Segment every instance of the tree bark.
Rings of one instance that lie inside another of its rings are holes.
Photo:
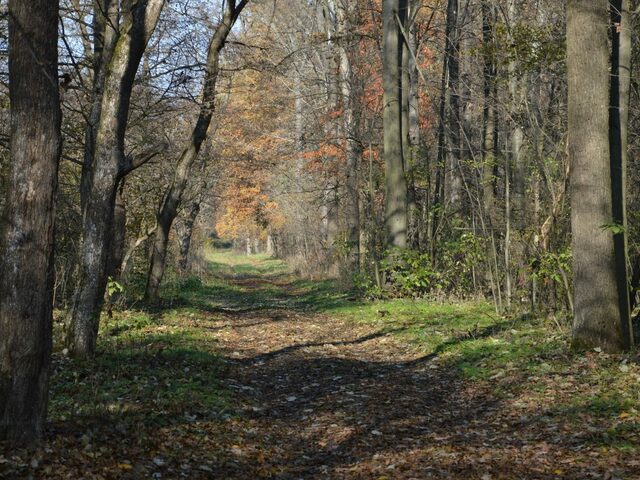
[[[460,93],[460,40],[458,20],[459,0],[449,0],[447,8],[445,57],[447,57],[448,95],[448,107],[446,119],[448,143],[447,154],[447,176],[445,180],[445,190],[448,190],[448,199],[455,212],[459,211],[461,205],[463,184],[460,172],[460,164],[462,152]]]
[[[120,279],[121,273],[121,268],[125,254],[126,226],[127,218],[126,205],[124,195],[124,179],[122,179],[117,189],[115,204],[111,246],[107,263],[107,278],[111,277],[116,280]]]
[[[353,60],[356,54],[353,44],[353,39],[349,36],[352,29],[351,23],[354,12],[353,7],[337,5],[338,28],[339,34],[342,39],[339,51],[339,64],[341,80],[341,91],[343,107],[343,119],[346,138],[346,187],[345,210],[347,251],[346,260],[346,273],[351,276],[359,271],[360,263],[360,212],[359,189],[359,177],[358,173],[360,160],[362,153],[360,134],[360,110],[358,85],[355,84],[357,80],[353,72]]]
[[[191,203],[187,211],[186,218],[184,219],[182,227],[178,229],[179,245],[179,268],[184,273],[188,272],[189,262],[189,257],[195,223],[200,212],[201,204],[200,198],[196,198]]]
[[[144,51],[158,21],[165,0],[147,0],[135,2],[129,0],[122,3],[122,20],[115,45],[107,64],[100,67],[104,72],[105,77],[94,141],[86,145],[92,151],[86,156],[82,182],[83,194],[83,231],[79,256],[78,283],[69,315],[68,342],[72,353],[79,357],[93,356],[95,352],[99,322],[107,280],[107,259],[110,247],[117,184],[131,162],[124,154],[124,142],[131,95],[136,74]]]
[[[631,347],[630,320],[621,312],[614,235],[610,228],[613,218],[609,125],[610,75],[609,71],[608,0],[568,0],[567,16],[568,122],[569,157],[571,164],[573,262],[575,315],[573,329],[573,347],[580,349],[601,348],[609,353],[627,350]]]
[[[494,56],[494,33],[495,9],[490,0],[483,0],[481,5],[482,11],[482,32],[484,55],[483,77],[484,87],[483,126],[483,163],[482,167],[483,203],[485,215],[491,227],[495,222],[491,220],[495,217],[494,207],[495,201],[495,188],[494,169],[496,165],[496,152],[495,148],[496,130],[494,87],[496,74]]]
[[[626,173],[628,157],[628,128],[630,93],[631,37],[628,0],[610,0],[611,34],[611,77],[609,114],[609,132],[613,222],[623,228],[614,234],[614,241],[617,285],[620,314],[624,325],[629,327],[628,335],[631,343],[633,339],[630,323],[630,310],[627,243],[626,188]]]
[[[383,0],[383,57],[384,113],[383,117],[384,129],[384,153],[386,173],[386,222],[389,246],[403,248],[407,246],[407,230],[408,226],[407,205],[407,188],[404,168],[402,141],[402,117],[401,113],[402,105],[401,86],[402,45],[397,18],[402,12],[406,12],[406,0]]]
[[[103,97],[108,67],[113,56],[118,38],[118,26],[120,22],[120,8],[118,0],[93,0],[93,30],[94,34],[93,57],[93,84],[92,101],[85,131],[85,137],[84,160],[82,170],[80,192],[82,212],[84,212],[91,187],[91,172],[95,151],[96,137],[101,115]]]
[[[172,183],[165,195],[161,206],[157,214],[158,227],[153,244],[144,302],[156,304],[159,300],[159,289],[164,274],[170,230],[179,208],[189,177],[192,166],[198,156],[201,146],[205,139],[215,108],[216,84],[219,72],[219,58],[228,36],[239,15],[249,0],[243,0],[236,5],[236,0],[228,0],[223,18],[216,30],[209,44],[206,72],[202,95],[202,103],[199,114],[188,145],[183,151],[177,163]]]
[[[57,175],[61,146],[61,115],[59,97],[57,52],[58,0],[9,0],[9,87],[11,127],[10,160],[1,242],[0,285],[0,438],[15,444],[29,444],[40,439],[43,434],[47,410],[50,359],[52,346],[52,328],[54,228],[54,199],[57,188]]]
[[[512,174],[512,197],[511,206],[512,220],[516,229],[521,230],[526,226],[526,200],[525,195],[527,174],[524,156],[524,132],[521,124],[522,110],[522,105],[526,95],[523,91],[523,80],[521,75],[518,71],[519,65],[518,60],[514,59],[509,62],[508,68],[509,78],[510,110],[510,122],[512,126],[509,138],[509,144]],[[513,43],[513,31],[519,21],[518,0],[510,0],[508,12],[509,32],[508,40]]]

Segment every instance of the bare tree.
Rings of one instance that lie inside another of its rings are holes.
[[[228,0],[225,4],[225,12],[210,41],[200,111],[189,142],[183,151],[177,163],[173,180],[165,195],[157,216],[158,227],[153,244],[145,297],[146,302],[157,302],[159,298],[159,289],[164,273],[170,231],[186,188],[192,166],[198,156],[202,144],[206,137],[215,108],[216,84],[219,73],[220,53],[224,47],[228,36],[240,14],[249,0],[242,0],[238,3],[234,0]]]
[[[125,135],[134,80],[144,52],[158,21],[165,0],[123,1],[118,11],[118,2],[111,0],[97,1],[94,16],[94,28],[103,35],[96,35],[94,77],[95,102],[91,112],[81,186],[83,224],[81,249],[79,255],[79,277],[70,314],[68,338],[72,352],[80,357],[91,356],[95,352],[99,322],[107,280],[107,261],[110,250],[117,187],[121,178],[139,166],[160,150],[162,146],[154,147],[147,153],[134,158],[125,156]]]

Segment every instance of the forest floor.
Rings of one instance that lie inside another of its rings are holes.
[[[640,479],[640,368],[636,355],[612,356],[594,351],[582,356],[569,352],[563,325],[531,317],[497,318],[484,303],[453,304],[406,300],[364,302],[341,294],[332,282],[303,281],[290,274],[283,263],[260,256],[242,257],[226,252],[212,252],[204,280],[192,278],[171,284],[164,292],[165,305],[156,311],[126,310],[104,319],[99,354],[94,361],[76,362],[56,346],[50,410],[51,422],[46,443],[36,451],[0,449],[0,478],[93,479],[429,479]]]

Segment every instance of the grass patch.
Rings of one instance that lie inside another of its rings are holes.
[[[57,341],[53,361],[54,368],[51,384],[50,417],[53,423],[86,417],[124,419],[138,424],[159,426],[166,422],[183,421],[187,418],[206,418],[217,415],[228,407],[229,395],[219,381],[223,363],[216,353],[216,337],[204,327],[212,318],[208,310],[199,306],[207,304],[205,285],[193,285],[187,290],[192,297],[193,304],[151,313],[143,311],[117,311],[111,319],[103,316],[99,338],[98,350],[95,359],[81,360],[71,358]]]
[[[489,303],[480,302],[460,303],[434,303],[424,300],[396,299],[371,302],[351,301],[343,295],[316,284],[316,292],[310,296],[311,302],[323,312],[366,323],[390,332],[419,349],[426,355],[438,355],[438,361],[443,367],[455,370],[462,378],[491,390],[494,396],[507,404],[506,409],[535,422],[567,425],[584,435],[586,443],[636,453],[640,452],[640,368],[636,351],[628,355],[608,355],[600,352],[574,353],[570,347],[570,328],[546,319],[528,315],[513,318],[498,317]]]

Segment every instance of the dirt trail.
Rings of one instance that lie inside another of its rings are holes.
[[[493,398],[485,386],[466,384],[447,368],[439,365],[437,357],[425,357],[390,334],[321,314],[295,309],[263,309],[225,315],[218,324],[220,344],[227,362],[225,383],[237,393],[239,420],[230,421],[235,444],[230,450],[236,459],[219,466],[228,478],[424,479],[429,478],[489,479],[500,478],[603,478],[597,459],[585,459],[585,465],[575,465],[575,450],[569,463],[564,456],[572,445],[570,436],[557,436],[557,432],[531,431],[526,419],[505,414],[505,402]],[[265,279],[250,278],[242,280],[242,286],[248,289],[264,287]]]
[[[68,364],[58,353],[57,368],[72,375],[63,386],[71,392],[95,383],[94,395],[111,391],[117,396],[104,413],[53,419],[47,443],[37,452],[0,452],[0,478],[87,479],[198,479],[465,479],[640,479],[637,460],[614,448],[606,448],[605,429],[590,429],[562,416],[547,416],[544,411],[552,405],[523,405],[517,388],[507,388],[497,397],[495,384],[459,378],[456,368],[433,355],[425,355],[389,332],[329,315],[321,297],[308,294],[315,284],[302,285],[288,275],[266,275],[262,269],[242,273],[233,269],[223,280],[202,286],[196,298],[177,313],[169,306],[158,314],[158,323],[151,322],[138,341],[136,353],[115,364],[108,356],[84,371],[81,364]],[[181,325],[198,334],[198,342],[188,352],[167,354],[163,348],[177,348],[169,333]],[[229,401],[203,403],[202,395],[221,395],[229,391]]]

